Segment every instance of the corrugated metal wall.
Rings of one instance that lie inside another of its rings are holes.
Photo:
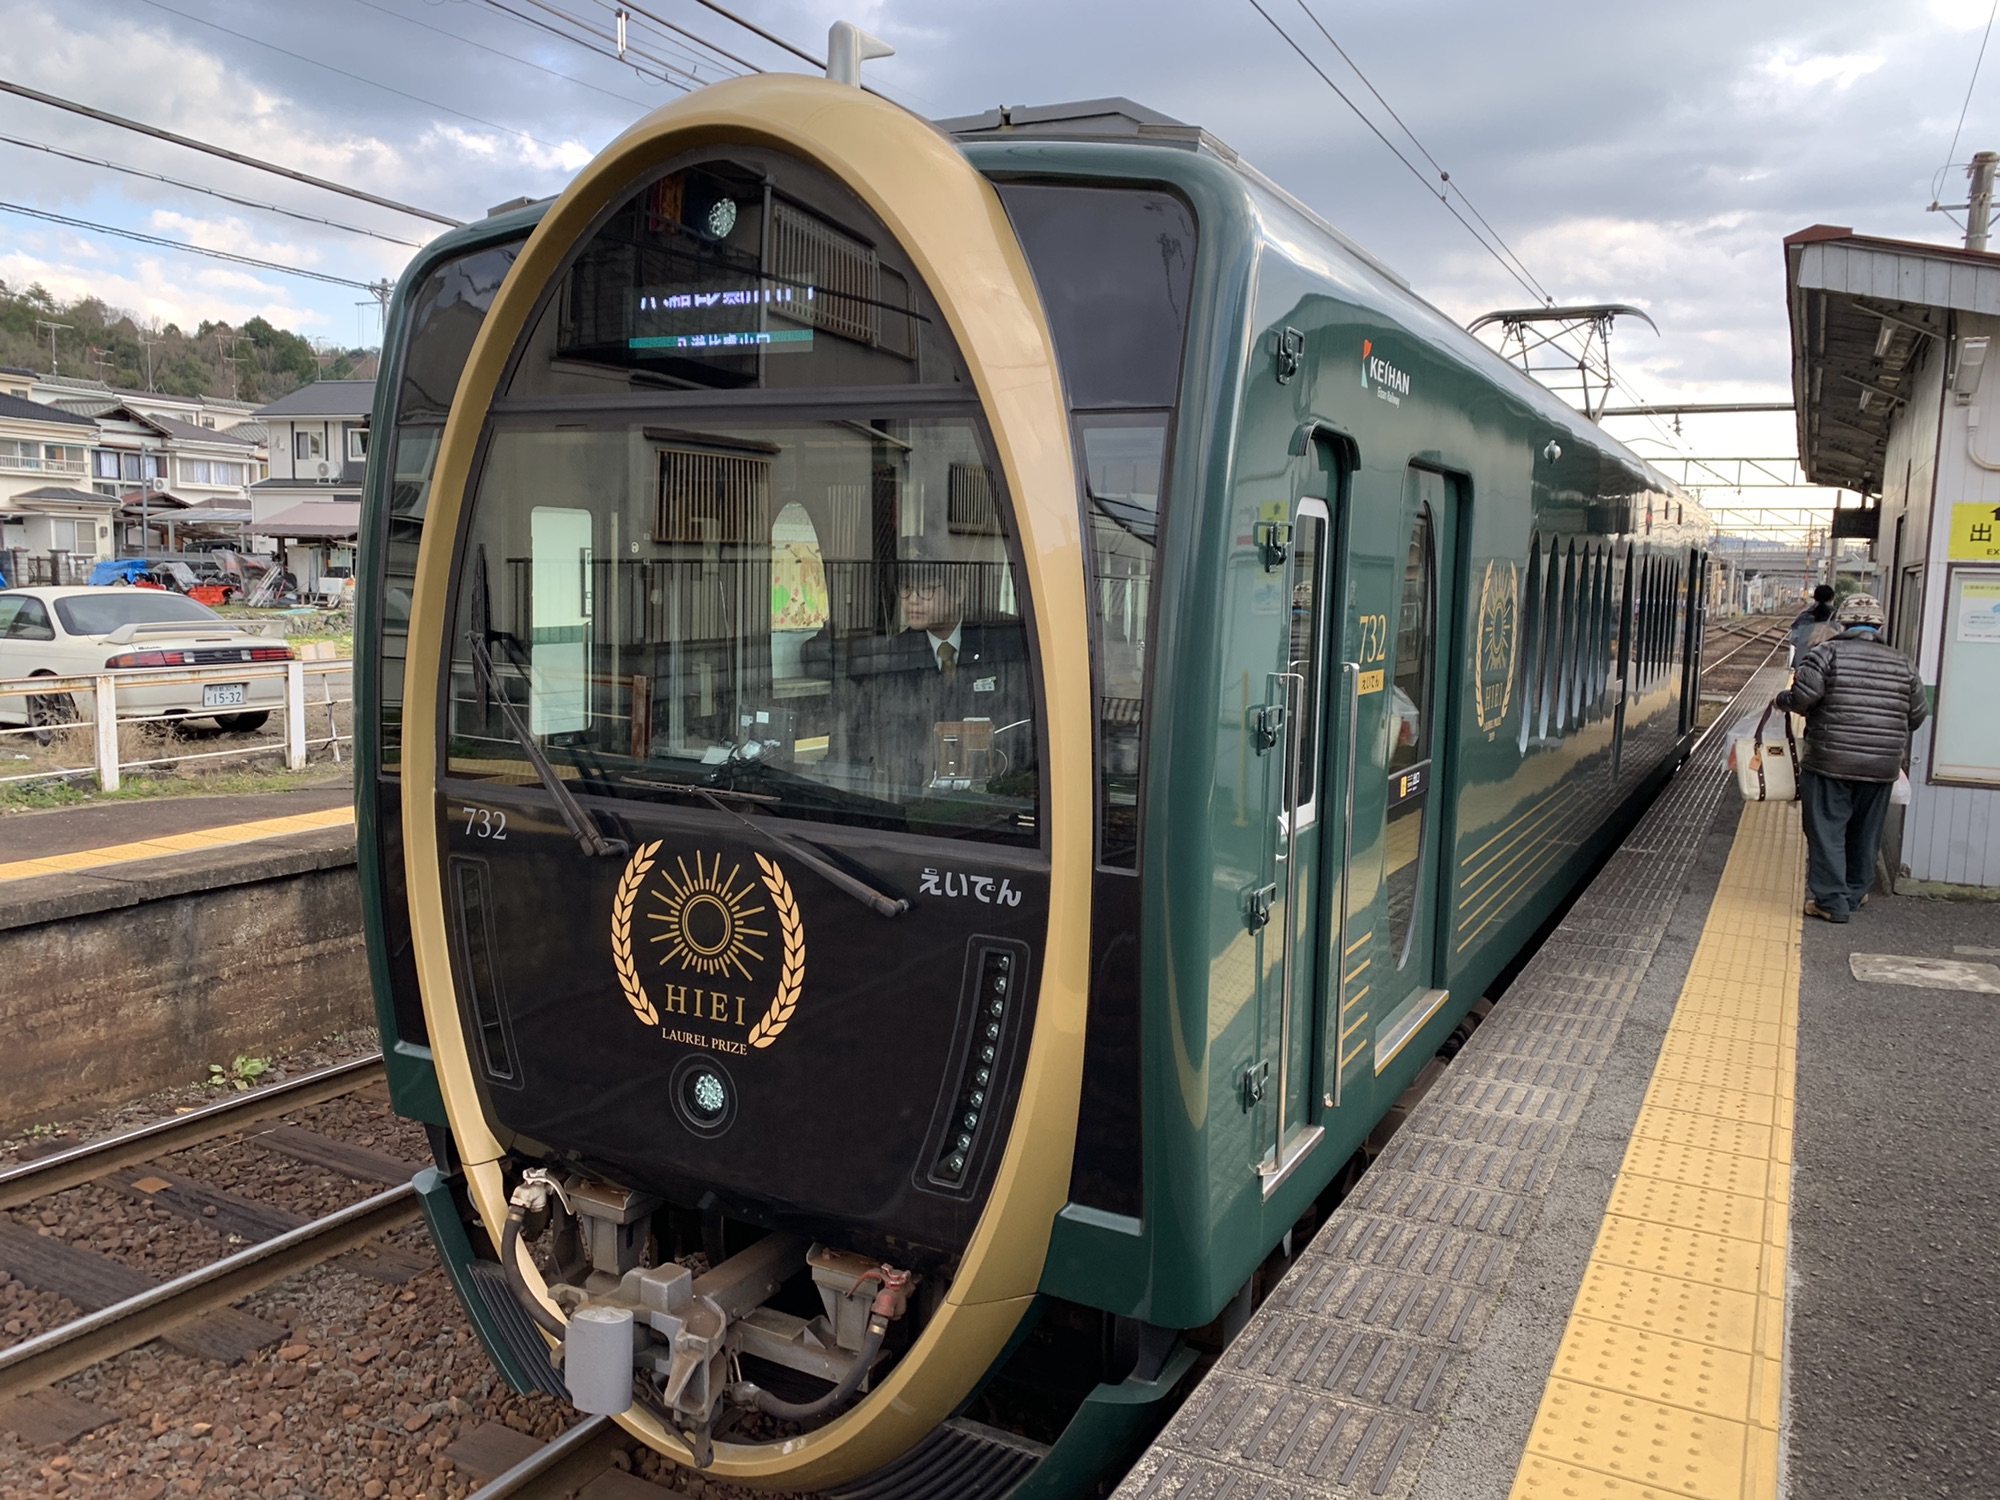
[[[1917,732],[1911,756],[1917,769],[1911,805],[1904,811],[1902,859],[1911,879],[1967,886],[2000,888],[2000,793],[1990,789],[1924,784],[1920,772],[1929,761],[1931,725],[1927,723]]]

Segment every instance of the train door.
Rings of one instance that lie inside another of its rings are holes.
[[[1329,754],[1326,739],[1339,720],[1327,708],[1329,637],[1334,611],[1336,470],[1321,445],[1313,445],[1307,489],[1324,488],[1335,500],[1310,494],[1294,500],[1285,543],[1282,654],[1268,686],[1267,700],[1280,710],[1268,736],[1279,753],[1273,884],[1267,887],[1271,929],[1278,937],[1274,981],[1266,983],[1262,1044],[1264,1058],[1256,1084],[1266,1103],[1260,1115],[1258,1171],[1268,1197],[1319,1140],[1315,1060],[1319,1052],[1325,900],[1320,875],[1327,810],[1342,793],[1337,756]]]
[[[1454,483],[1433,471],[1411,469],[1406,480],[1385,668],[1361,674],[1360,692],[1384,692],[1379,765],[1386,778],[1378,840],[1380,879],[1374,943],[1353,935],[1342,988],[1343,1074],[1372,1053],[1373,1071],[1383,1072],[1449,998],[1443,986],[1450,949],[1450,891],[1441,874],[1447,822],[1434,768],[1443,765],[1451,740],[1448,723],[1455,667],[1458,494]],[[1372,1027],[1346,1013],[1359,1009],[1365,995]],[[1372,756],[1363,755],[1359,767],[1370,767]]]

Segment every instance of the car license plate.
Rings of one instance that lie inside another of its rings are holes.
[[[247,684],[237,683],[233,684],[204,684],[202,692],[202,707],[207,708],[227,708],[244,706],[247,701]]]

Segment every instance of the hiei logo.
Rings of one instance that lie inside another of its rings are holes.
[[[1402,397],[1410,393],[1411,381],[1409,374],[1372,353],[1372,340],[1363,339],[1361,378],[1363,389],[1373,388],[1380,399],[1399,405]]]

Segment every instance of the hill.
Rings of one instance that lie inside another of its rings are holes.
[[[65,303],[54,299],[39,283],[17,289],[0,279],[0,364],[46,371],[50,360],[49,330],[37,322],[70,325],[56,330],[56,355],[61,373],[103,379],[115,387],[187,396],[211,395],[264,403],[317,379],[339,379],[372,374],[374,351],[356,348],[319,355],[307,339],[254,316],[239,327],[204,320],[191,334],[171,323],[156,329],[144,329],[131,315],[90,296]]]

